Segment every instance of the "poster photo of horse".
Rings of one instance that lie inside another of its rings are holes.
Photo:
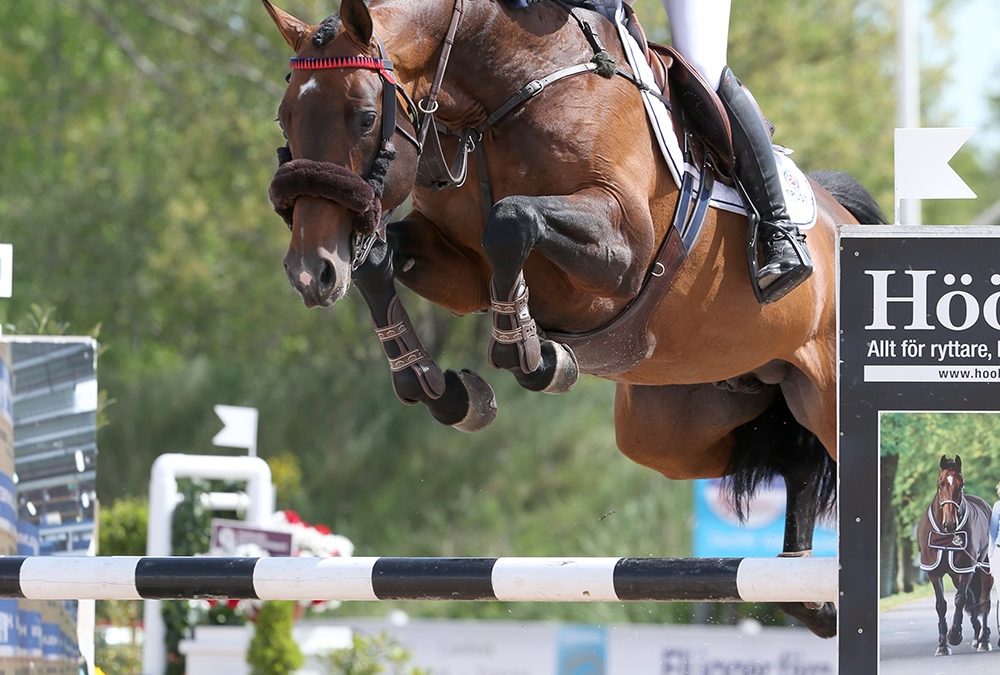
[[[880,656],[882,673],[913,672],[914,668],[924,669],[933,658],[935,672],[994,672],[1000,665],[988,652],[994,651],[998,635],[994,578],[991,572],[991,558],[1000,568],[1000,557],[994,554],[1000,517],[1000,449],[996,440],[1000,435],[1000,413],[884,412],[880,415],[879,442],[881,465],[880,509]]]

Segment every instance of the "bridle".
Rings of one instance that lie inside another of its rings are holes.
[[[963,516],[966,512],[967,501],[964,492],[964,483],[960,488],[961,500],[957,502],[951,499],[941,499],[940,488],[937,497],[938,505],[942,510],[942,517],[943,515],[943,509],[946,504],[950,504],[954,506],[956,510],[956,529],[960,529],[963,523]],[[932,524],[934,522],[932,518]]]
[[[318,166],[329,174],[350,181],[360,178],[372,188],[373,197],[366,207],[379,209],[377,225],[369,232],[360,232],[356,227],[353,233],[352,271],[357,270],[365,261],[377,238],[385,240],[385,226],[395,209],[381,210],[380,200],[384,189],[384,181],[390,163],[397,155],[392,139],[397,132],[416,148],[418,156],[422,154],[428,131],[435,123],[433,114],[438,108],[438,99],[464,6],[464,0],[455,0],[449,27],[444,39],[435,75],[427,95],[416,104],[404,88],[395,81],[393,64],[380,37],[374,31],[372,37],[378,48],[378,57],[360,55],[341,57],[294,57],[290,59],[291,70],[331,70],[336,69],[369,70],[377,73],[382,83],[382,113],[378,153],[363,177],[357,176],[346,167],[327,162],[310,162],[309,169]],[[405,114],[413,130],[412,134],[397,122],[399,100],[404,104]],[[278,149],[279,175],[283,166],[292,161],[288,145]],[[339,201],[320,186],[320,196]],[[300,164],[290,168],[293,172],[307,165]],[[285,218],[290,230],[292,226],[290,215]]]
[[[385,227],[393,211],[382,211],[380,201],[389,164],[396,155],[391,139],[397,131],[413,144],[430,174],[437,178],[430,183],[436,189],[462,186],[468,174],[468,156],[474,152],[478,166],[484,219],[488,217],[493,197],[481,141],[485,133],[551,84],[582,73],[595,73],[605,78],[622,77],[641,90],[659,98],[669,110],[671,101],[643,83],[637,76],[618,67],[588,22],[580,18],[564,0],[550,0],[556,5],[566,10],[579,26],[595,55],[591,60],[560,68],[543,77],[528,82],[495,110],[481,124],[454,131],[437,122],[438,98],[464,9],[464,0],[454,0],[452,15],[441,49],[435,74],[427,94],[416,103],[394,79],[392,63],[381,39],[373,32],[372,37],[378,47],[379,57],[366,56],[294,58],[290,59],[292,70],[361,69],[377,72],[382,82],[382,102],[381,141],[378,154],[363,178],[345,167],[331,163],[292,159],[287,146],[279,149],[279,169],[270,192],[275,208],[292,228],[290,206],[299,195],[316,196],[338,202],[367,218],[361,231],[355,224],[351,267],[354,272],[363,264],[377,239],[385,240]],[[284,181],[284,194],[276,194],[275,185],[299,168],[324,175],[296,193],[289,193],[288,185],[294,181]],[[345,187],[371,188],[372,199],[348,205],[343,198]],[[445,160],[439,134],[458,136],[456,157],[450,164]],[[412,135],[396,123],[398,99],[404,100],[408,119],[414,130]],[[282,175],[283,165],[290,161],[299,165]],[[696,211],[703,216],[708,204],[706,197]],[[686,209],[677,208],[674,219],[685,217]],[[702,181],[710,180],[709,173],[703,170]],[[710,190],[701,189],[698,196],[710,194]],[[691,197],[688,187],[686,201]],[[276,195],[282,203],[279,209]]]

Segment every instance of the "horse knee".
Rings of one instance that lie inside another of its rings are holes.
[[[482,240],[483,249],[496,269],[497,264],[516,262],[519,270],[540,235],[542,224],[542,217],[533,203],[531,197],[511,196],[501,200],[494,205],[487,221]]]

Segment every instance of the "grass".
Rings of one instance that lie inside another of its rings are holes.
[[[930,584],[916,585],[910,593],[899,593],[880,599],[879,603],[880,611],[888,611],[913,601],[921,599],[933,595],[933,588]]]

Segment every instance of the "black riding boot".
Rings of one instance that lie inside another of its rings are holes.
[[[765,303],[777,301],[805,280],[812,273],[812,264],[805,242],[805,237],[789,219],[769,135],[755,105],[731,70],[725,67],[718,92],[730,119],[736,162],[735,167],[736,179],[741,185],[749,204],[760,217],[757,233],[759,264],[754,282],[758,288],[758,299]]]

